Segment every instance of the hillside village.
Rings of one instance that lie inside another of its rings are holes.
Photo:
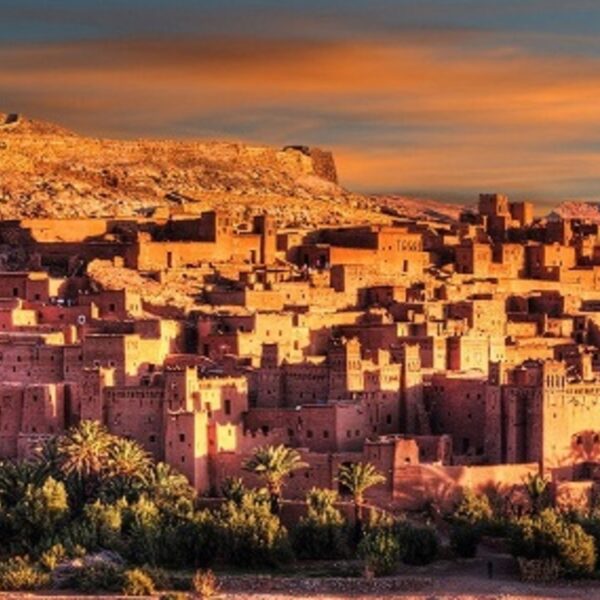
[[[224,207],[202,211],[185,206],[146,216],[59,219],[17,218],[0,221],[4,266],[0,278],[0,458],[27,458],[48,438],[83,420],[99,420],[112,433],[136,440],[155,457],[182,471],[200,494],[215,495],[229,476],[254,477],[241,467],[257,446],[282,443],[298,449],[308,466],[294,473],[286,487],[286,497],[301,498],[314,486],[337,489],[338,466],[367,460],[386,476],[386,482],[368,492],[371,503],[384,507],[415,511],[433,502],[449,507],[465,488],[516,493],[528,475],[539,472],[551,478],[557,502],[565,506],[591,503],[599,479],[600,413],[596,408],[600,392],[600,242],[598,225],[584,220],[535,220],[530,202],[512,203],[501,194],[480,194],[477,211],[464,211],[457,222],[392,218],[386,223],[289,227],[260,210],[244,222]]]

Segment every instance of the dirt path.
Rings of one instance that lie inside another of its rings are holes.
[[[492,579],[489,578],[488,558],[480,558],[469,561],[439,561],[426,567],[404,567],[397,576],[369,581],[357,578],[313,578],[244,576],[223,578],[222,597],[234,600],[296,600],[301,597],[325,600],[336,600],[344,598],[367,598],[371,600],[379,598],[401,598],[407,600],[507,600],[511,599],[544,600],[556,599],[573,600],[600,600],[600,581],[562,582],[551,584],[532,584],[519,581],[514,562],[510,557],[497,555],[492,560]]]

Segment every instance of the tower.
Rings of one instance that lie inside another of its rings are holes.
[[[328,352],[329,376],[329,398],[333,400],[346,399],[352,396],[352,392],[363,390],[363,380],[361,350],[359,339],[355,338],[348,340],[344,338],[340,340],[333,340],[330,344]]]
[[[402,344],[399,356],[401,366],[401,403],[400,410],[404,433],[426,434],[430,432],[429,418],[423,402],[423,379],[421,369],[420,347],[415,344]]]
[[[275,261],[275,257],[277,248],[276,231],[275,225],[272,217],[265,213],[264,214],[255,216],[254,218],[253,225],[254,233],[260,234],[261,238],[260,243],[260,253],[259,262],[266,265],[271,264]]]

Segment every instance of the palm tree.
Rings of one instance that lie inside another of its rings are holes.
[[[106,470],[102,478],[102,495],[113,501],[119,498],[124,497],[131,501],[136,501],[144,490],[149,478],[150,467],[152,463],[150,456],[136,441],[124,438],[114,437],[113,442],[109,445]]]
[[[550,500],[549,495],[550,490],[549,485],[549,480],[538,473],[533,474],[527,474],[525,481],[525,489],[529,498],[532,510],[534,514],[538,514],[549,505]]]
[[[376,470],[376,468],[370,463],[363,463],[361,462],[342,465],[340,466],[337,479],[340,484],[353,498],[355,517],[355,527],[356,541],[358,541],[362,535],[362,524],[361,511],[364,500],[364,494],[370,488],[386,481],[385,476]]]
[[[100,423],[93,421],[83,421],[76,426],[72,428],[58,440],[58,468],[67,481],[71,489],[82,503],[96,492],[103,474],[107,471],[109,462],[109,451],[114,439]]]
[[[243,468],[246,470],[254,473],[264,480],[268,492],[271,500],[271,509],[274,514],[279,514],[281,496],[284,478],[294,471],[300,469],[305,468],[309,465],[301,460],[301,455],[294,449],[281,445],[276,446],[268,445],[256,448],[252,457],[245,461]]]

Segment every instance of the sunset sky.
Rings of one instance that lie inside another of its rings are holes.
[[[233,139],[279,145],[294,143],[317,145],[335,151],[342,184],[359,191],[390,192],[470,202],[478,191],[503,191],[518,199],[532,198],[544,207],[563,199],[600,200],[600,3],[596,0],[300,0],[95,0],[0,1],[0,110],[56,121],[85,134],[115,137],[159,137]]]

